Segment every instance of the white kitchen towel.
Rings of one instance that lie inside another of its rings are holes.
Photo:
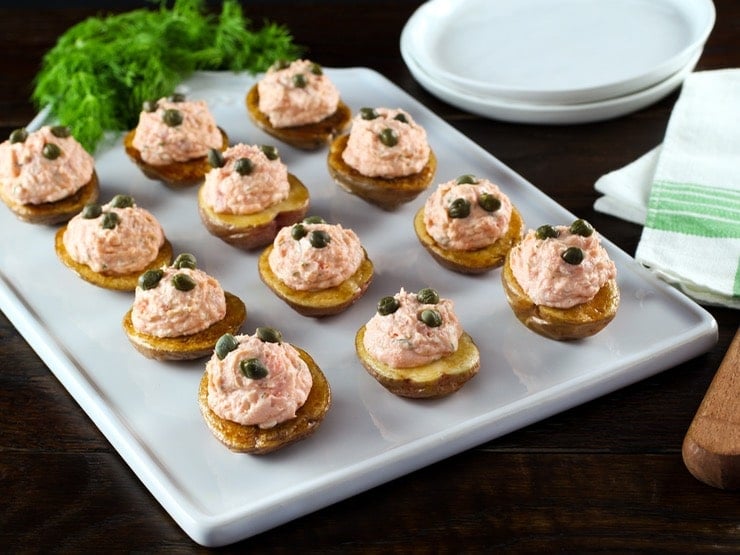
[[[663,143],[628,165],[603,176],[595,184],[596,190],[604,194],[594,205],[594,209],[645,225],[634,258],[701,303],[740,308],[740,69],[724,69],[691,73],[686,79],[669,121]]]

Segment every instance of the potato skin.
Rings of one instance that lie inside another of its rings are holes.
[[[108,289],[120,291],[134,291],[140,275],[149,269],[155,269],[171,263],[173,254],[172,244],[166,239],[159,251],[156,258],[145,267],[140,270],[126,274],[110,274],[95,272],[89,266],[79,263],[71,258],[63,243],[63,237],[68,226],[65,225],[58,229],[55,235],[55,248],[58,258],[81,278],[97,286]]]
[[[219,338],[226,333],[236,334],[246,320],[247,312],[245,305],[237,296],[225,291],[226,301],[226,316],[200,332],[184,336],[163,338],[150,335],[136,330],[131,319],[131,308],[124,316],[122,324],[127,337],[135,349],[148,358],[165,361],[192,360],[210,355],[213,351]]]
[[[440,265],[448,269],[465,274],[479,274],[487,272],[503,265],[506,255],[511,248],[518,243],[523,234],[524,222],[520,212],[514,207],[512,213],[509,227],[506,233],[495,242],[489,246],[471,251],[461,251],[445,249],[438,244],[427,232],[424,222],[424,206],[421,206],[414,217],[414,229],[421,244]]]
[[[352,115],[349,107],[340,100],[339,104],[335,113],[320,121],[315,123],[283,128],[277,128],[272,126],[267,116],[259,110],[259,97],[258,88],[256,84],[249,89],[245,100],[249,117],[255,125],[267,133],[285,143],[303,150],[316,150],[327,145],[338,135],[346,130],[350,124]]]
[[[258,213],[246,215],[217,214],[202,200],[203,186],[199,189],[198,200],[198,210],[202,221],[209,233],[238,248],[245,250],[252,250],[263,247],[272,242],[281,228],[299,222],[305,217],[310,205],[309,191],[301,181],[293,175],[289,173],[290,190],[289,197],[283,201]]]
[[[0,198],[19,219],[28,223],[50,225],[65,223],[80,212],[86,204],[96,202],[99,196],[100,189],[98,175],[94,169],[90,180],[72,195],[54,202],[38,204],[23,204],[4,194],[4,187],[0,186]]]
[[[535,304],[520,286],[511,269],[509,255],[507,255],[501,275],[502,283],[507,300],[517,318],[527,327],[538,334],[552,339],[564,341],[582,339],[596,334],[609,324],[616,315],[620,300],[620,294],[616,279],[609,280],[590,301],[567,309],[549,307]]]
[[[369,353],[364,345],[366,327],[364,324],[357,332],[355,338],[355,347],[359,360],[371,376],[392,393],[402,397],[415,398],[436,398],[448,395],[458,390],[478,373],[480,366],[480,353],[472,338],[465,331],[460,339],[458,350],[441,359],[422,366],[407,368],[394,368],[378,360]]]
[[[199,384],[198,401],[201,413],[208,427],[215,437],[232,451],[260,455],[269,453],[308,437],[318,429],[331,405],[332,399],[331,387],[323,372],[307,352],[296,347],[300,356],[307,364],[312,376],[313,382],[309,395],[303,406],[299,408],[294,418],[267,429],[262,429],[257,426],[248,426],[221,418],[211,410],[208,404],[208,374],[204,372]]]
[[[211,168],[207,155],[183,162],[174,162],[162,165],[155,165],[149,164],[142,159],[140,151],[133,146],[136,129],[128,131],[124,138],[124,148],[126,153],[148,178],[161,181],[166,185],[174,189],[187,188],[203,181],[205,175]],[[222,136],[221,151],[229,147],[229,139],[225,131],[219,128]]]
[[[272,244],[267,246],[260,256],[258,262],[258,270],[261,279],[277,296],[302,316],[315,317],[330,316],[341,312],[353,304],[364,295],[374,276],[374,267],[366,252],[362,263],[357,271],[345,281],[334,287],[316,291],[304,291],[293,289],[284,284],[273,272],[269,264],[269,254],[274,248]]]
[[[407,176],[392,178],[371,177],[365,176],[344,162],[342,154],[347,144],[349,135],[345,134],[338,137],[331,143],[327,159],[328,171],[335,182],[343,189],[385,210],[390,211],[405,203],[410,202],[429,187],[436,173],[437,161],[435,153],[430,150],[429,159],[421,172]]]

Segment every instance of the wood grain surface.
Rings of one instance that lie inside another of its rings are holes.
[[[685,463],[691,474],[703,482],[718,488],[730,490],[740,489],[740,330],[735,335],[724,357],[690,426],[683,443],[682,454]]]
[[[719,341],[709,352],[645,380],[220,550],[224,552],[313,552],[329,553],[482,552],[737,552],[740,548],[740,496],[696,480],[683,463],[681,450],[684,437],[738,327],[738,311],[708,307],[718,323]],[[0,483],[0,547],[5,552],[173,552],[208,552],[189,539],[165,512],[4,315],[0,314]],[[399,54],[399,32],[420,1],[398,0],[318,1],[256,0],[244,3],[245,13],[257,23],[267,18],[287,25],[310,57],[328,67],[367,66],[382,73],[569,210],[591,221],[606,237],[633,255],[642,228],[593,211],[596,178],[633,160],[661,142],[677,92],[641,111],[611,121],[571,126],[518,125],[488,120],[460,111],[431,96],[414,81]],[[105,2],[69,2],[65,8],[0,8],[0,134],[27,123],[36,113],[28,98],[42,55],[70,25],[104,10]],[[717,21],[697,69],[701,70],[740,66],[740,1],[716,0]],[[12,248],[12,238],[3,236],[0,248]],[[145,2],[118,2],[128,8]]]

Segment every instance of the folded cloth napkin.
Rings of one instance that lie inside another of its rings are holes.
[[[595,189],[604,194],[593,204],[596,210],[645,225],[634,258],[701,303],[740,308],[740,69],[717,70],[694,72],[687,77],[670,118],[663,143],[626,166],[602,176],[595,184]]]

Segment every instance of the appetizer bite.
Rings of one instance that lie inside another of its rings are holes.
[[[598,333],[615,317],[621,296],[616,280],[616,267],[601,244],[599,235],[589,223],[578,218],[569,226],[544,225],[534,230],[529,230],[520,243],[511,249],[506,258],[502,274],[502,281],[507,300],[517,318],[531,330],[546,337],[558,340],[572,340],[584,338]]]
[[[132,307],[123,317],[123,328],[134,348],[147,357],[159,360],[188,360],[207,356],[214,348],[219,338],[226,333],[237,333],[246,318],[246,307],[238,297],[224,290],[216,279],[196,267],[196,258],[187,252],[177,256],[172,265],[146,271],[139,277]]]
[[[83,279],[97,286],[113,290],[132,291],[136,288],[140,275],[148,269],[157,268],[170,263],[173,249],[160,224],[152,214],[144,208],[138,207],[131,196],[119,194],[106,204],[100,205],[92,203],[85,206],[83,210],[57,231],[55,237],[55,250],[60,260]]]
[[[0,198],[18,218],[29,223],[52,225],[68,221],[88,203],[97,201],[99,193],[99,183],[92,156],[84,149],[66,126],[44,126],[31,133],[24,128],[14,130],[6,141],[0,144]]]
[[[419,241],[438,263],[451,270],[467,274],[482,273],[502,265],[507,253],[521,238],[524,224],[520,213],[498,186],[486,179],[467,174],[441,184],[417,212],[414,219],[414,228]]]
[[[346,309],[364,294],[372,280],[374,271],[372,263],[354,231],[344,228],[339,224],[330,224],[319,217],[309,217],[299,223],[280,229],[273,243],[266,248],[259,257],[258,268],[261,279],[277,296],[302,315],[318,317],[336,314]]]
[[[228,135],[218,127],[205,101],[188,101],[183,94],[174,94],[154,102],[150,101],[145,102],[136,128],[128,132],[124,138],[124,145],[127,155],[142,171],[149,178],[161,181],[174,188],[186,187],[201,182],[209,170],[208,153],[211,149],[224,150],[228,147]]]
[[[365,369],[383,386],[396,395],[414,398],[427,398],[440,397],[455,392],[478,373],[480,365],[480,353],[472,338],[464,331],[454,311],[454,305],[451,300],[440,297],[437,291],[431,288],[425,288],[416,293],[410,293],[401,288],[400,293],[380,299],[375,315],[358,330],[355,339],[356,352]]]
[[[304,150],[315,150],[327,144],[337,135],[347,128],[351,119],[351,112],[348,106],[341,100],[339,91],[323,71],[320,65],[309,60],[302,59],[290,62],[286,61],[276,62],[265,74],[261,80],[251,87],[246,96],[246,102],[248,113],[252,121],[261,129],[285,143]]]
[[[306,214],[310,202],[309,191],[298,178],[288,172],[276,149],[269,145],[255,146],[237,144],[222,152],[213,149],[208,156],[213,167],[206,175],[204,184],[200,188],[198,196],[198,208],[201,219],[210,233],[228,243],[243,249],[252,249],[265,246],[273,241],[279,229],[300,221]]]
[[[338,137],[331,143],[327,161],[330,175],[341,188],[387,210],[391,210],[403,203],[411,201],[429,186],[435,174],[437,165],[436,157],[428,143],[425,129],[416,123],[404,109],[376,108],[364,108],[353,118],[350,132]]]
[[[317,430],[331,405],[331,391],[329,383],[319,367],[307,352],[284,341],[280,332],[269,327],[258,327],[253,335],[238,335],[226,334],[219,339],[199,384],[198,401],[203,418],[215,437],[233,451],[255,454],[266,454],[307,437]]]

